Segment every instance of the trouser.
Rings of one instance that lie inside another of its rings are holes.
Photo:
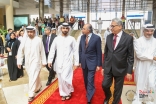
[[[104,92],[105,92],[106,100],[108,101],[112,95],[110,90],[111,84],[112,86],[113,79],[114,77],[114,82],[115,86],[113,87],[115,87],[114,94],[114,99],[112,104],[118,104],[119,103],[122,92],[124,80],[124,76],[115,76],[111,73],[113,72],[111,70],[108,74],[104,74],[104,79],[102,83],[102,87]]]
[[[88,102],[90,102],[94,94],[95,90],[94,82],[94,78],[96,70],[97,69],[93,70],[89,70],[87,66],[85,67],[87,68],[83,69],[83,74],[85,85],[85,86],[87,93],[87,98]]]

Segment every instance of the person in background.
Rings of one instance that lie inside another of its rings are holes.
[[[106,44],[107,37],[110,33],[111,35],[111,32],[108,26],[107,29],[104,33],[103,39],[104,38]]]
[[[10,34],[13,30],[10,28],[9,27],[8,32],[6,36],[6,41],[10,40]]]
[[[39,36],[38,24],[35,24],[35,35],[38,36]]]
[[[7,65],[8,67],[9,74],[10,80],[8,81],[14,81],[18,79],[16,78],[23,77],[18,75],[18,70],[19,70],[21,69],[18,69],[17,64],[17,53],[20,43],[20,42],[17,38],[16,40],[16,36],[14,32],[13,32],[11,33],[10,34],[10,40],[8,41],[7,42],[5,46],[5,50],[7,54],[8,53]]]
[[[45,33],[45,27],[44,20],[41,25],[42,31],[42,35],[46,34]]]
[[[3,40],[0,32],[0,57],[2,57],[4,53],[4,47]]]
[[[97,21],[99,33],[101,33],[103,21],[102,21],[100,17],[98,21]]]
[[[70,19],[70,25],[72,29],[72,25],[73,26],[75,22],[75,19],[72,15]]]

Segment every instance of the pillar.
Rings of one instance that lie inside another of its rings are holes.
[[[14,29],[13,16],[13,0],[10,0],[10,5],[6,5],[5,7],[6,13],[6,25],[7,29],[11,28]]]
[[[63,0],[60,0],[60,17],[63,16]]]
[[[122,14],[121,18],[123,23],[123,29],[125,29],[125,19],[126,21],[125,14],[125,0],[123,0],[122,7]]]
[[[90,0],[87,0],[87,23],[90,23]]]
[[[153,13],[152,20],[153,26],[154,24],[156,29],[156,0],[153,0]]]
[[[39,17],[44,18],[44,0],[39,0]]]

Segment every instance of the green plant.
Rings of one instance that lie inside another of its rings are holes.
[[[3,25],[1,29],[0,27],[0,34],[5,36],[7,33],[7,31],[4,27]]]

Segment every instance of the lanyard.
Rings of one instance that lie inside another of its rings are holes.
[[[11,51],[14,43],[15,42],[13,42],[11,46]],[[10,43],[9,41],[8,46]]]

